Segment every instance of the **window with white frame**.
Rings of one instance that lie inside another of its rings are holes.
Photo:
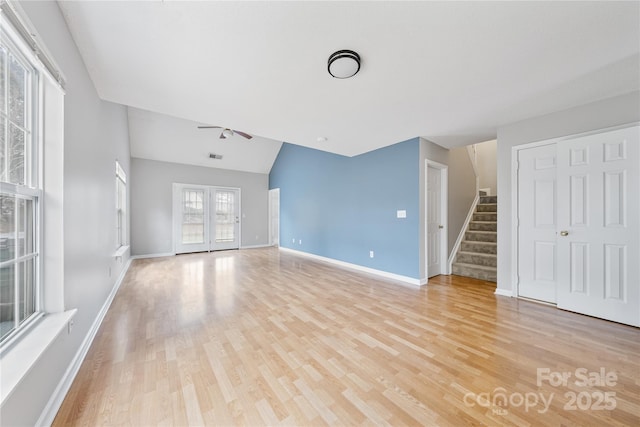
[[[0,342],[5,341],[23,327],[41,309],[40,292],[40,232],[39,228],[41,213],[42,185],[39,177],[40,163],[38,157],[39,150],[37,113],[39,96],[38,73],[35,66],[19,49],[14,35],[2,27],[0,41]]]
[[[126,205],[127,197],[126,174],[117,160],[116,162],[116,228],[117,226],[116,235],[116,248],[122,248],[127,246],[127,227],[126,220],[127,216]]]

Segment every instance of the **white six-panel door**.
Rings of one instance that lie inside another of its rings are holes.
[[[441,202],[442,194],[441,170],[431,166],[427,166],[427,264],[427,277],[431,277],[442,274],[444,262],[442,258],[441,249],[443,227]]]
[[[557,221],[557,187],[556,176],[557,172],[556,149],[555,144],[551,144],[518,151],[518,213],[519,217],[518,238],[518,274],[519,278],[518,295],[524,297],[552,303],[556,303],[557,259],[556,237]]]
[[[640,327],[640,126],[634,126],[564,140],[551,144],[522,149],[518,153],[518,295],[556,304],[560,308]]]
[[[557,307],[640,327],[640,212],[639,208],[640,182],[638,170],[640,161],[639,138],[640,128],[636,126],[558,142],[558,203],[559,213],[558,262],[559,266]]]

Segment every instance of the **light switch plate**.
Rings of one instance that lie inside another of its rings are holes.
[[[406,210],[397,210],[397,218],[406,218]]]

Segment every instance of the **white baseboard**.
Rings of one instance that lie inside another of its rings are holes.
[[[157,253],[149,254],[133,255],[129,258],[134,259],[144,259],[164,257],[171,257],[177,254],[169,251],[168,253]],[[270,247],[273,245],[264,244],[262,245],[242,246],[238,249],[254,249],[261,248]]]
[[[152,254],[132,255],[130,258],[131,260],[138,259],[156,258],[161,257],[169,257],[177,255],[174,253],[154,253],[156,254]]]
[[[260,244],[262,245],[257,245],[241,246],[240,249],[255,249],[262,248],[271,247],[274,245],[264,244]]]
[[[37,422],[36,425],[41,426],[50,426],[58,412],[84,360],[102,322],[123,280],[131,264],[131,259],[129,259],[122,270],[112,289],[76,354],[73,360],[67,369],[44,409]]]
[[[427,283],[427,279],[418,279],[370,268],[334,259],[321,256],[284,247],[280,247],[279,250],[289,253],[328,263],[348,269],[371,274],[388,279],[416,286],[421,286]]]
[[[501,288],[496,288],[494,294],[501,296],[509,297],[513,297],[513,291],[509,290],[499,289]]]

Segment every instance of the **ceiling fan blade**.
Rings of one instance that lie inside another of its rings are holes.
[[[202,129],[217,128],[223,128],[219,126],[197,126],[198,129]]]
[[[242,136],[247,139],[252,139],[252,136],[244,132],[239,131],[235,130],[234,129],[234,133],[238,134]]]

